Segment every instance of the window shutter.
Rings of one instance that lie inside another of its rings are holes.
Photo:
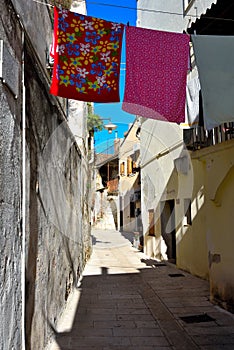
[[[130,156],[127,160],[127,172],[128,176],[130,174],[132,174],[132,159]]]
[[[123,161],[120,165],[120,175],[125,175],[125,164]]]

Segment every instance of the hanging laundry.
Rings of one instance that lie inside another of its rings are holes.
[[[198,70],[201,87],[201,91],[203,103],[204,124],[206,129],[209,130],[225,122],[234,121],[234,59],[234,36],[212,36],[198,35],[200,36],[191,35],[195,53],[195,58]]]
[[[186,86],[186,101],[185,118],[185,122],[180,124],[181,127],[185,129],[197,127],[199,123],[199,100],[200,84],[198,76],[196,76],[192,78],[188,76],[188,78]]]
[[[126,28],[126,79],[124,99],[122,108],[127,112],[149,118],[162,120],[179,123],[184,122],[185,118],[186,80],[188,67],[189,47],[190,35],[165,32],[131,26]]]
[[[50,51],[54,57],[54,63],[52,83],[50,90],[51,94],[67,98],[91,102],[119,102],[119,80],[122,38],[124,28],[124,24],[109,22],[96,18],[82,15],[63,9],[59,9],[54,7],[54,49]]]

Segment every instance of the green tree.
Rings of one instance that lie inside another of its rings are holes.
[[[103,121],[99,115],[91,113],[88,114],[87,122],[88,130],[91,135],[95,134],[94,133],[94,131],[99,131],[103,130],[104,126]]]

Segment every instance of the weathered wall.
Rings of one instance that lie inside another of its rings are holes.
[[[47,57],[49,50],[49,46],[52,42],[52,22],[50,19],[50,7],[41,4],[36,2],[31,1],[17,0],[11,0],[16,10],[19,17],[27,31],[27,34],[42,64],[46,68]]]
[[[15,1],[16,12],[9,1],[1,0],[0,37],[19,66],[19,88],[17,100],[5,84],[0,81],[0,128],[1,210],[0,227],[1,231],[0,242],[0,282],[1,302],[0,349],[21,349],[22,304],[21,281],[21,239],[22,209],[21,205],[22,193],[21,177],[22,173],[22,149],[21,145],[22,131],[21,40],[21,28],[17,12],[26,30],[24,50],[26,101],[26,259],[26,321],[26,335],[27,349],[39,350],[44,349],[52,334],[69,294],[76,285],[91,250],[90,233],[89,198],[90,187],[88,179],[92,179],[85,150],[82,155],[66,120],[63,108],[64,102],[49,94],[49,76],[46,70],[46,51],[51,39],[51,23],[48,10],[45,5],[35,8],[35,2]],[[10,67],[9,74],[15,74],[15,67]],[[87,143],[84,139],[84,148]]]
[[[20,341],[21,303],[21,267],[20,263],[21,253],[21,232],[20,228],[21,218],[21,157],[20,153],[21,149],[20,132],[18,123],[10,108],[15,105],[10,102],[11,98],[3,85],[0,82],[0,138],[1,142],[0,147],[0,171],[1,175],[0,188],[1,197],[0,204],[1,211],[0,222],[0,286],[1,296],[0,313],[1,317],[0,330],[0,348],[8,349],[13,348],[19,348]]]
[[[26,330],[28,349],[43,349],[51,333],[50,325],[56,328],[56,322],[72,289],[76,285],[90,251],[89,233],[88,196],[87,175],[83,170],[87,165],[78,148],[74,138],[62,113],[56,106],[53,99],[48,93],[48,84],[41,73],[34,64],[34,59],[32,50],[26,46],[25,68],[27,135],[28,157],[28,167],[30,171],[28,175],[29,186],[28,207],[27,255],[26,272],[27,293],[26,302]]]
[[[21,255],[21,152],[21,137],[20,126],[21,104],[21,92],[18,88],[18,99],[16,99],[7,86],[0,80],[0,183],[0,244],[0,292],[1,296],[0,311],[1,322],[0,323],[0,349],[20,349],[21,341]],[[21,59],[21,32],[19,24],[15,20],[14,15],[10,6],[6,6],[6,3],[1,1],[0,39],[4,40],[4,44],[14,59],[19,63]],[[6,67],[10,69],[6,81],[14,75],[14,67]],[[20,69],[15,79],[20,79],[21,71]]]

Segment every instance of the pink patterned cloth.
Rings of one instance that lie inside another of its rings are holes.
[[[156,119],[179,123],[184,122],[185,118],[186,80],[188,67],[189,47],[190,36],[185,34],[165,32],[130,26],[126,28],[126,78],[124,100],[122,107],[126,112],[148,118]]]

